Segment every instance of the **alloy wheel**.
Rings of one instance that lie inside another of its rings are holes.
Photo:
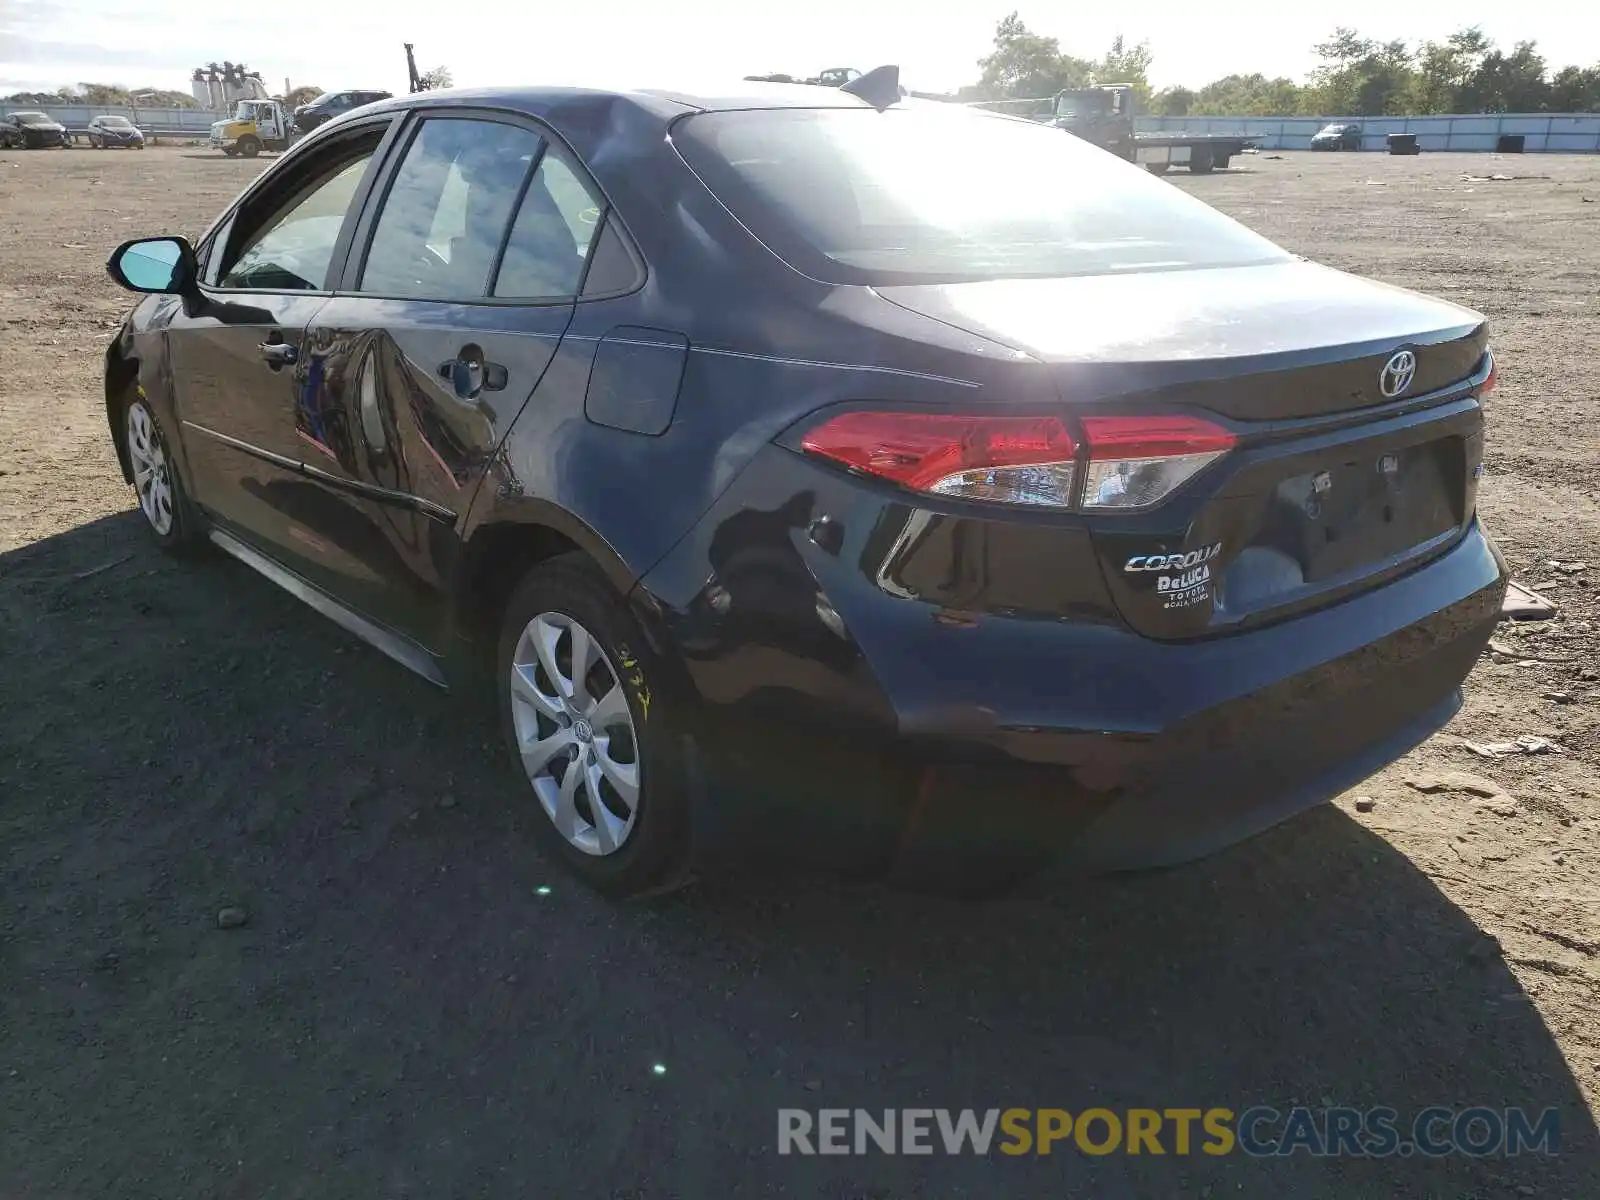
[[[518,638],[510,668],[511,713],[519,755],[542,808],[559,833],[573,848],[598,857],[615,853],[625,844],[636,823],[641,784],[641,768],[636,729],[622,681],[600,642],[579,621],[561,612],[543,612],[531,620]]]
[[[134,476],[134,482],[141,509],[156,533],[164,537],[172,532],[174,520],[172,482],[167,458],[159,430],[146,404],[141,400],[136,400],[129,406],[127,418],[127,444]]]

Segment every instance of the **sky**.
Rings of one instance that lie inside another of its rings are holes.
[[[84,81],[188,90],[189,70],[208,61],[244,61],[277,93],[286,81],[332,90],[355,87],[406,90],[403,40],[415,42],[419,69],[447,65],[459,86],[526,83],[685,87],[757,73],[811,74],[824,67],[899,63],[904,84],[918,90],[947,90],[975,81],[999,20],[1014,8],[1033,31],[1057,37],[1067,53],[1097,58],[1116,34],[1151,44],[1155,86],[1198,85],[1233,72],[1303,77],[1316,63],[1311,47],[1342,23],[1380,40],[1440,38],[1463,25],[1478,24],[1507,50],[1517,40],[1536,40],[1552,66],[1600,64],[1600,6],[1589,0],[1342,0],[1319,6],[1225,0],[1127,0],[1098,7],[1024,0],[681,0],[571,0],[564,4],[498,0],[322,0],[315,4],[230,5],[212,0],[0,0],[0,91],[49,90]]]

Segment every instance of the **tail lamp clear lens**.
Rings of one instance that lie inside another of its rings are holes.
[[[1157,504],[1236,445],[1233,434],[1203,419],[1176,415],[1172,416],[1092,416],[1083,419],[1089,453],[1082,506],[1085,510],[1140,509]]]
[[[1079,506],[1078,484],[1083,483],[1083,510],[1138,509],[1154,505],[1234,446],[1231,433],[1209,422],[1181,415],[1089,417],[1082,420],[1087,442],[1080,447],[1063,422],[1054,417],[988,416],[869,411],[857,411],[836,416],[808,432],[801,441],[805,451],[921,493],[965,500],[1062,509]]]

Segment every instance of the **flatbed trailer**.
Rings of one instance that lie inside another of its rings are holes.
[[[1219,134],[1189,134],[1177,131],[1134,134],[1132,159],[1156,174],[1165,174],[1174,166],[1187,166],[1191,173],[1202,174],[1228,167],[1232,158],[1249,149],[1260,149],[1262,139],[1256,136]]]

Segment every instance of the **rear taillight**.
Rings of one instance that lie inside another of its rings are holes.
[[[1488,393],[1496,386],[1497,378],[1497,364],[1492,352],[1489,356],[1489,369],[1484,381],[1479,387],[1478,392],[1480,396]]]
[[[1082,505],[1085,510],[1145,508],[1158,503],[1207,466],[1233,449],[1236,440],[1230,432],[1203,419],[1185,416],[1134,416],[1092,416],[1082,419],[1089,451]]]
[[[918,492],[966,500],[1063,509],[1142,509],[1158,503],[1208,465],[1232,449],[1236,441],[1230,432],[1201,418],[1168,415],[1083,417],[1084,444],[1080,445],[1059,418],[858,411],[835,416],[805,434],[800,445],[808,452]]]
[[[839,415],[806,433],[801,444],[806,451],[916,491],[959,499],[1064,508],[1073,504],[1076,444],[1063,423],[1054,417],[982,416],[893,412],[852,412]]]

